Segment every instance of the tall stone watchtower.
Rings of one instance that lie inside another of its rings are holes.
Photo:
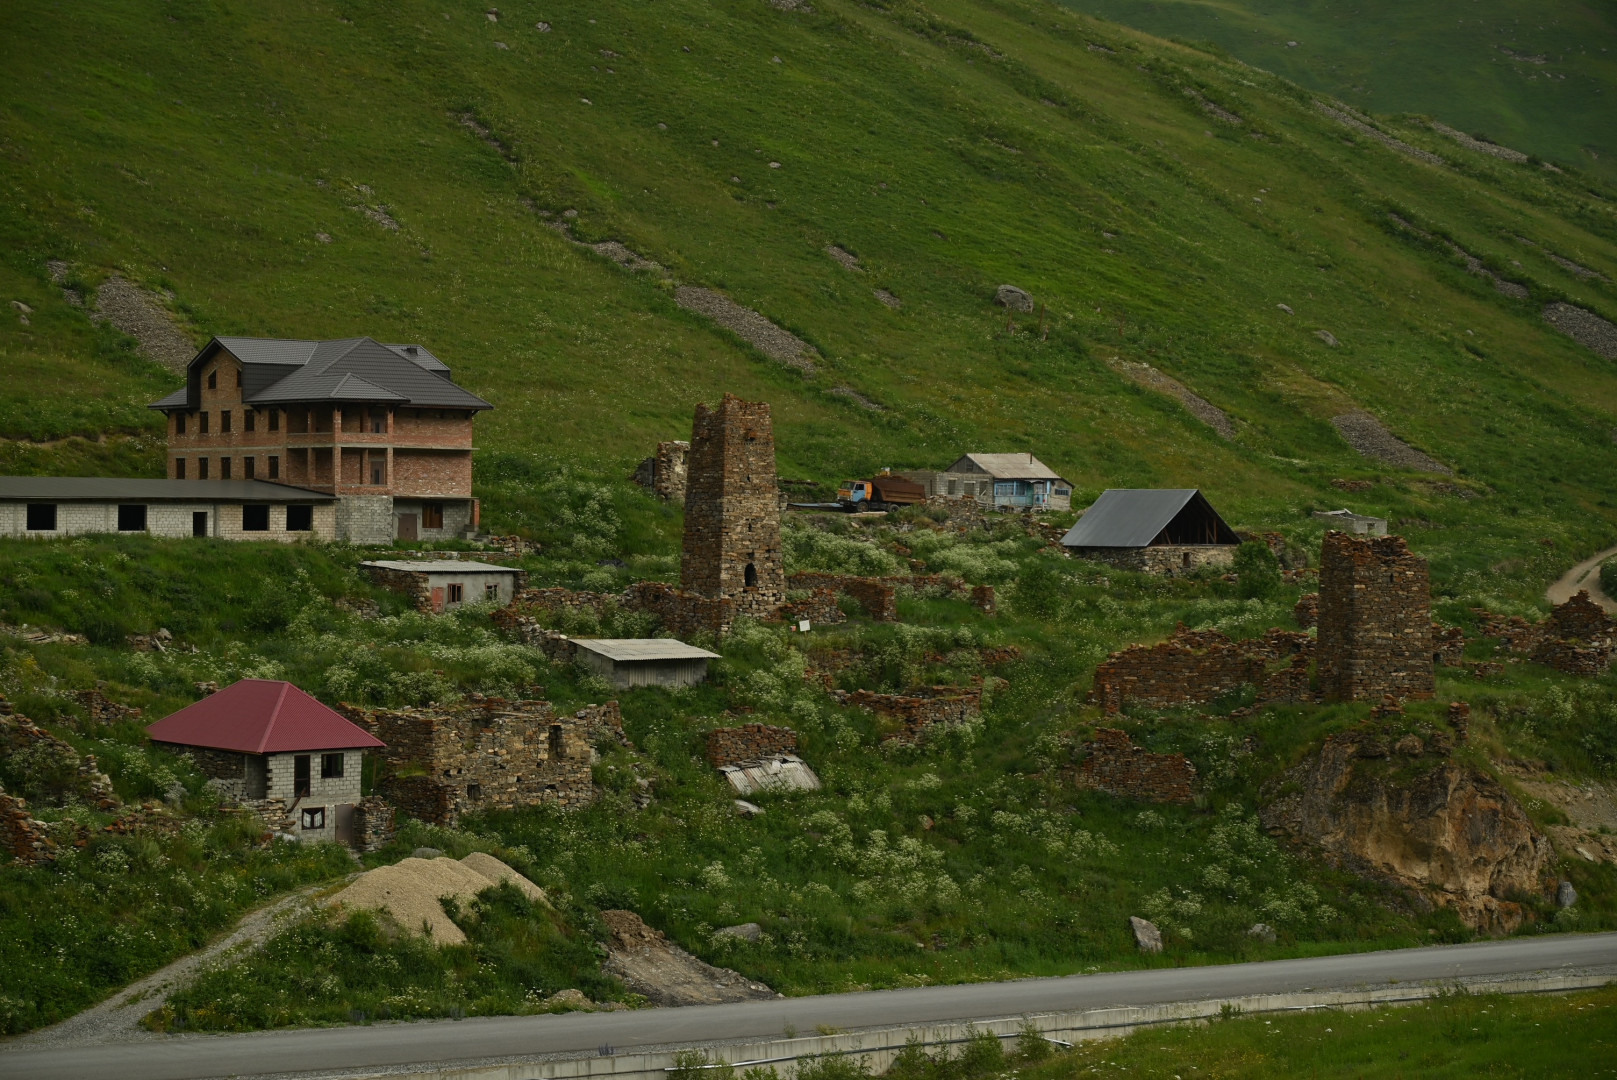
[[[1410,552],[1402,536],[1362,538],[1334,531],[1326,533],[1322,548],[1317,653],[1320,688],[1328,698],[1339,700],[1377,700],[1389,695],[1399,699],[1430,699],[1435,692],[1429,576],[1426,560]]]
[[[714,599],[730,600],[735,615],[764,619],[775,617],[786,596],[771,414],[768,403],[746,402],[726,393],[716,410],[697,405],[687,462],[686,511],[681,568],[681,586],[686,591]]]

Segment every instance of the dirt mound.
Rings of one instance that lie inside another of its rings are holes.
[[[137,340],[141,354],[176,371],[183,371],[197,352],[197,347],[177,326],[172,316],[156,297],[117,275],[112,275],[96,291],[96,318],[105,320],[121,331]]]
[[[813,347],[758,313],[742,306],[715,290],[692,286],[680,286],[675,293],[676,303],[683,308],[704,315],[737,335],[772,359],[811,375],[814,371],[818,353]]]
[[[1521,924],[1526,912],[1506,897],[1541,892],[1549,845],[1514,798],[1494,779],[1407,735],[1393,743],[1390,733],[1368,726],[1328,738],[1319,752],[1274,780],[1266,790],[1274,796],[1259,815],[1265,828],[1312,847],[1349,871],[1410,889],[1419,900],[1454,909],[1464,922],[1476,929],[1509,933]]]
[[[1346,442],[1361,455],[1400,467],[1452,476],[1450,468],[1405,443],[1390,432],[1380,420],[1370,413],[1362,410],[1335,416],[1331,421]]]
[[[710,1004],[775,998],[776,994],[766,985],[750,981],[738,973],[707,964],[670,942],[664,934],[646,925],[635,913],[624,910],[601,911],[601,919],[609,929],[608,954],[603,970],[620,978],[630,990],[661,1006]]]
[[[1227,440],[1233,439],[1236,434],[1235,425],[1223,411],[1200,397],[1176,380],[1148,364],[1122,361],[1117,367],[1125,376],[1139,385],[1174,397],[1181,401],[1189,412]]]
[[[1606,359],[1617,359],[1617,326],[1592,312],[1558,301],[1546,307],[1543,312],[1544,319],[1557,329],[1571,337],[1580,344]]]
[[[460,944],[467,941],[463,932],[446,914],[439,899],[450,896],[463,903],[472,900],[479,892],[503,881],[512,881],[525,895],[543,902],[544,892],[499,860],[479,852],[460,862],[446,857],[427,859],[413,857],[367,872],[331,900],[332,905],[352,910],[387,910],[405,931],[428,934],[437,944]]]

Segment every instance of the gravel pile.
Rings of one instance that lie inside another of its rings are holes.
[[[1562,302],[1558,302],[1545,307],[1543,316],[1551,325],[1604,358],[1617,360],[1617,326],[1592,312]]]
[[[437,944],[460,944],[466,941],[464,933],[446,914],[439,899],[451,896],[463,904],[493,885],[510,880],[529,898],[544,902],[543,890],[502,862],[481,852],[459,861],[445,857],[427,859],[412,857],[367,872],[331,900],[332,905],[351,910],[387,910],[398,924],[408,932],[429,934]]]
[[[1235,425],[1223,411],[1200,397],[1176,380],[1148,364],[1125,362],[1119,366],[1124,375],[1141,386],[1172,396],[1180,400],[1189,412],[1227,440],[1233,440],[1236,434]]]
[[[710,289],[687,285],[679,287],[675,293],[676,303],[683,308],[705,316],[734,333],[772,359],[808,374],[813,374],[818,353],[813,347],[758,313],[742,306],[722,294]]]
[[[1390,432],[1378,418],[1366,411],[1356,411],[1334,417],[1331,421],[1346,442],[1361,455],[1399,467],[1420,471],[1452,475],[1450,468],[1405,443]]]
[[[197,347],[176,325],[173,318],[157,299],[120,276],[114,275],[101,285],[96,292],[96,316],[109,322],[120,331],[135,338],[143,355],[176,371],[183,371],[197,352]]]

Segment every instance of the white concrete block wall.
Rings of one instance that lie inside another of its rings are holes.
[[[445,609],[459,606],[463,603],[481,603],[493,599],[501,606],[509,605],[514,597],[516,575],[511,573],[493,573],[468,570],[464,572],[435,572],[426,574],[430,597],[432,589],[444,589],[444,605]],[[463,600],[457,603],[450,600],[448,587],[452,584],[460,584],[463,588]],[[496,596],[491,598],[487,595],[486,588],[491,585],[496,587]]]
[[[269,531],[247,533],[241,529],[242,505],[234,503],[148,502],[145,534],[165,538],[182,538],[193,536],[193,514],[207,514],[207,535],[237,540],[295,541],[310,537],[326,540],[336,539],[336,508],[330,503],[313,504],[311,531],[286,531],[287,503],[269,503]],[[0,536],[45,538],[66,537],[96,533],[117,533],[119,502],[57,502],[56,529],[51,531],[31,531],[26,528],[27,504],[21,501],[0,503]]]
[[[358,749],[344,750],[344,775],[339,778],[321,778],[322,754],[335,751],[310,751],[310,794],[300,799],[295,796],[296,758],[303,755],[288,753],[267,755],[266,797],[282,799],[292,817],[294,831],[302,838],[310,840],[336,840],[336,806],[346,804],[357,804],[361,798],[361,775],[363,751]],[[324,828],[306,830],[302,828],[303,810],[322,807],[325,811]]]

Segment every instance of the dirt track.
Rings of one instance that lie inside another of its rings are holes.
[[[1561,604],[1568,600],[1580,589],[1587,590],[1591,598],[1609,613],[1617,613],[1617,602],[1605,594],[1601,588],[1598,570],[1601,563],[1617,554],[1617,545],[1599,552],[1580,562],[1568,571],[1546,590],[1546,598],[1553,604]]]

